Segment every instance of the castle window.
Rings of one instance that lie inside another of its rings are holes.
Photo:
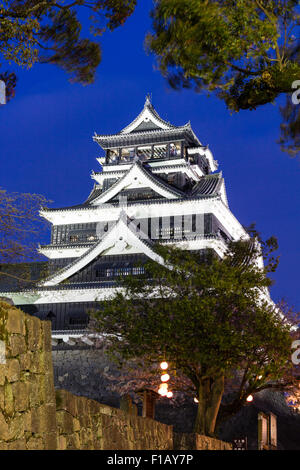
[[[152,150],[151,146],[145,146],[141,147],[138,147],[137,151],[137,155],[140,161],[144,161],[150,159],[152,155]]]
[[[87,241],[95,241],[96,239],[97,238],[93,235],[88,235],[87,237]]]
[[[153,157],[156,158],[165,158],[166,156],[167,150],[167,146],[165,145],[155,145],[154,148],[154,153]]]
[[[180,156],[181,152],[181,143],[179,142],[173,142],[175,143],[170,143],[170,149],[169,151],[170,157],[179,156]]]
[[[119,153],[119,149],[112,149],[108,150],[108,159],[110,163],[113,163],[118,161]]]
[[[135,155],[135,149],[133,148],[123,148],[121,151],[121,160],[124,161],[129,161],[133,160],[133,159]]]

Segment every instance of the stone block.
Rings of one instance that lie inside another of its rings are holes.
[[[32,413],[31,427],[33,433],[43,434],[52,431],[56,429],[55,410],[46,405],[42,405],[37,408],[33,409],[31,415]]]
[[[43,436],[44,438],[44,446],[45,450],[56,450],[57,448],[57,441],[56,430],[55,432],[51,432],[47,433]]]
[[[6,377],[9,382],[15,382],[19,380],[20,378],[20,367],[18,359],[14,358],[16,359],[9,359],[7,360],[6,369]]]
[[[6,376],[6,365],[4,364],[0,364],[0,386],[3,385],[4,385]]]
[[[101,405],[97,402],[94,400],[88,400],[89,407],[88,405],[89,412],[92,416],[94,415],[98,415],[100,413],[101,409]]]
[[[55,433],[57,428],[56,415],[56,408],[54,403],[50,404],[44,404],[46,422],[47,426],[47,432],[51,433]]]
[[[8,441],[10,437],[9,428],[8,424],[5,419],[4,415],[0,412],[0,442],[3,441]]]
[[[63,410],[67,411],[72,415],[75,417],[79,414],[78,406],[78,402],[81,402],[81,397],[78,397],[65,390],[56,390],[56,404],[57,410]]]
[[[26,317],[27,340],[27,345],[28,349],[32,351],[36,351],[40,348],[41,344],[41,330],[40,321],[37,317],[29,316]]]
[[[74,417],[78,415],[78,407],[77,405],[78,401],[78,397],[73,395],[70,392],[67,396],[67,411],[73,415]]]
[[[16,382],[12,384],[12,393],[14,397],[14,403],[15,411],[24,411],[28,409],[29,405],[29,384],[24,382]]]
[[[31,434],[31,410],[26,411],[28,412],[23,413],[24,427],[24,431],[25,433],[28,432]]]
[[[35,351],[31,353],[31,371],[35,373],[48,373],[48,372],[53,370],[52,363],[52,358],[50,353],[45,351]]]
[[[115,413],[114,412],[113,408],[107,405],[101,404],[99,404],[99,413],[104,414],[110,416],[111,416]],[[121,410],[116,410],[119,411]]]
[[[66,436],[67,445],[67,449],[70,450],[80,450],[81,446],[80,445],[80,441],[79,436],[77,433],[75,433],[71,434]]]
[[[80,423],[78,419],[74,418],[73,419],[73,430],[76,432],[80,431]]]
[[[25,337],[21,335],[14,334],[10,336],[9,341],[9,345],[8,349],[11,356],[14,357],[18,356],[21,354],[25,353],[26,349],[26,346]]]
[[[21,310],[14,308],[10,308],[7,312],[6,331],[9,333],[15,333],[23,335],[25,335],[25,316]]]
[[[29,395],[30,408],[34,408],[37,406],[41,403],[41,399],[40,394],[41,396],[41,391],[39,385],[38,381],[37,383],[38,376],[36,376],[32,374],[30,378]]]
[[[0,440],[9,441],[24,438],[24,424],[23,417],[21,414],[17,415],[14,416],[14,418],[5,420],[4,416],[0,413]]]
[[[31,360],[31,353],[29,352],[24,352],[26,353],[20,354],[19,358],[20,370],[23,371],[28,371],[30,370]]]
[[[36,434],[39,433],[40,429],[40,424],[39,420],[40,418],[38,410],[38,408],[31,408],[31,432]]]
[[[24,438],[22,439],[18,439],[13,441],[9,443],[8,444],[8,449],[6,450],[26,450],[26,442]]]
[[[12,385],[9,383],[4,385],[4,409],[5,413],[9,416],[12,416],[14,412],[14,398],[12,390]]]
[[[31,437],[27,442],[26,447],[27,445],[27,450],[44,450],[45,448],[43,439],[40,437]]]
[[[179,450],[232,450],[232,444],[228,443],[206,436],[193,433],[174,433],[174,449]]]
[[[31,356],[30,371],[35,374],[37,374],[43,371],[44,370],[43,365],[43,357],[42,352],[36,350],[31,352]]]
[[[45,373],[46,374],[41,374],[39,380],[41,397],[42,397],[44,402],[49,404],[51,403],[55,404],[55,394],[52,368]]]
[[[51,335],[51,321],[43,321],[41,327],[42,325],[43,339],[43,349],[47,352],[52,352]]]
[[[59,435],[57,438],[57,450],[66,450],[67,446],[67,441],[65,436],[63,435]]]
[[[94,432],[90,429],[85,429],[81,432],[80,433],[80,437],[81,447],[82,449],[91,450],[95,449],[94,442]]]
[[[61,434],[69,434],[73,432],[73,418],[71,414],[64,410],[61,410],[56,412],[56,417],[57,425]]]
[[[79,416],[86,416],[88,413],[88,401],[86,398],[82,397],[77,397],[77,411]]]

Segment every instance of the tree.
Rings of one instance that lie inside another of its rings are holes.
[[[157,251],[165,259],[165,267],[152,261],[146,262],[146,274],[138,280],[132,276],[124,278],[116,295],[104,302],[103,306],[94,316],[96,320],[96,330],[109,335],[109,350],[113,357],[121,357],[125,361],[140,359],[150,372],[163,358],[171,363],[176,372],[176,387],[181,379],[181,391],[190,391],[199,401],[195,429],[199,434],[214,435],[219,411],[226,417],[237,412],[245,403],[248,396],[266,388],[282,388],[292,384],[294,380],[290,372],[292,364],[290,360],[291,346],[290,325],[268,298],[267,289],[271,282],[266,273],[273,270],[274,260],[264,268],[259,268],[257,264],[261,252],[255,239],[230,244],[226,256],[222,260],[208,252],[205,259],[198,254],[157,245]],[[239,384],[231,401],[221,406],[225,383],[232,379],[234,373]],[[264,246],[268,249],[272,245],[272,241]]]
[[[4,62],[13,62],[20,66],[31,67],[35,62],[55,64],[61,67],[70,74],[73,81],[88,84],[94,81],[96,69],[101,60],[101,51],[99,43],[81,37],[82,24],[85,12],[89,10],[90,33],[96,36],[102,35],[105,30],[113,30],[123,24],[133,11],[137,0],[46,0],[0,0],[0,68]],[[7,71],[6,75],[2,75],[3,80],[12,84]]]
[[[42,196],[37,194],[21,193],[10,193],[5,190],[0,188],[0,236],[1,240],[0,247],[0,280],[4,278],[9,278],[24,281],[30,281],[30,274],[29,265],[19,264],[36,260],[40,260],[37,250],[37,237],[46,226],[46,222],[39,216],[39,211],[48,201]]]
[[[253,109],[272,102],[281,94],[291,94],[292,85],[300,76],[300,40],[296,38],[300,22],[299,1],[293,0],[158,0],[152,12],[154,33],[147,36],[147,43],[149,50],[157,55],[160,70],[174,88],[193,87],[198,91],[213,92],[224,101],[229,109],[235,111],[246,109]],[[282,149],[290,151],[285,139],[295,139],[291,123],[290,132],[281,134]],[[292,148],[292,155],[297,146]]]

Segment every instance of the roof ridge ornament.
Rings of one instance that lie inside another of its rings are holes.
[[[152,94],[148,93],[145,99],[145,103],[143,108],[139,115],[128,125],[119,132],[117,136],[121,135],[128,134],[135,131],[141,124],[150,122],[153,124],[153,128],[147,128],[147,130],[160,130],[158,131],[165,130],[173,130],[180,129],[180,126],[175,126],[161,118],[155,109],[152,104]],[[112,137],[110,136],[97,136],[96,139],[100,137]],[[142,129],[138,129],[139,131]]]
[[[152,106],[152,93],[147,93],[145,99],[145,103],[144,107],[151,106]]]

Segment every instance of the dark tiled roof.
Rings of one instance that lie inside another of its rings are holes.
[[[160,129],[162,128],[139,130],[134,130],[129,133],[121,133],[102,135],[94,135],[93,140],[99,143],[104,148],[109,148],[106,146],[111,146],[113,142],[118,142],[133,141],[142,137],[148,138],[146,137],[165,136],[169,136],[174,139],[174,135],[183,135],[187,134],[191,136],[193,141],[195,141],[198,145],[202,145],[192,129],[190,123],[183,126],[173,127],[169,129]]]
[[[194,194],[178,199],[153,199],[138,201],[128,201],[127,206],[142,204],[148,204],[146,205],[155,204],[169,204],[180,203],[183,201],[196,201],[200,199],[208,199],[213,198],[219,196],[216,194],[206,194],[202,195],[197,193],[198,194]],[[98,208],[95,206],[84,204],[80,205],[63,207],[59,208],[44,208],[44,212],[57,212],[61,211],[84,210],[94,210]],[[119,206],[119,202],[111,202],[110,200],[109,204],[113,206]]]
[[[89,204],[102,193],[102,188],[99,186],[95,184],[90,194],[87,199],[84,203],[85,204]]]
[[[200,180],[194,187],[191,193],[191,195],[195,196],[196,195],[211,195],[218,194],[219,192],[220,184],[221,186],[223,180],[221,172],[217,174],[204,176],[200,178]]]

